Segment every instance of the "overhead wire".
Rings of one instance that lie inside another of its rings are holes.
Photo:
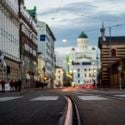
[[[60,4],[59,5],[55,11],[55,16],[50,19],[54,19],[52,20],[56,19],[56,17],[62,7],[63,3],[63,0],[60,0]]]
[[[63,3],[64,0],[60,0],[60,4],[59,5],[55,11],[55,15],[50,19],[55,20],[57,17],[57,15],[60,11],[62,7]],[[112,25],[110,26],[106,26],[105,29],[109,29],[111,26],[111,28],[115,27],[119,27],[120,26],[125,25],[125,23],[121,23],[119,24]],[[83,30],[86,32],[93,32],[98,30],[99,31],[100,31],[99,28],[92,28],[94,29]],[[67,37],[67,39],[71,39],[73,37],[69,36],[71,37]]]
[[[112,29],[113,27],[119,27],[123,25],[125,25],[125,23],[120,23],[120,24],[114,24],[115,25],[107,26],[105,27],[105,29],[109,29],[111,27]],[[97,30],[100,31],[99,28],[93,28],[93,29],[84,30],[85,32],[94,32],[94,31],[97,31]],[[67,37],[67,39],[71,39],[71,38],[74,38],[70,36],[70,37]],[[75,37],[75,36],[74,37]]]

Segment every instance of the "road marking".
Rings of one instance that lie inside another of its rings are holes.
[[[79,99],[84,100],[106,100],[108,99],[103,97],[97,96],[78,96]]]
[[[0,97],[0,102],[8,101],[20,98],[24,97],[22,96],[15,96],[11,97],[9,96],[7,97]]]
[[[113,96],[121,97],[125,97],[125,95],[115,95]]]
[[[39,96],[41,97],[34,98],[29,101],[53,101],[58,99],[58,96]]]

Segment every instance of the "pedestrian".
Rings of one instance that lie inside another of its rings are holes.
[[[15,88],[15,91],[18,91],[18,81],[16,79],[14,84]]]
[[[2,88],[2,92],[5,92],[5,82],[6,84],[5,80],[2,80],[1,83]]]
[[[22,82],[20,78],[17,83],[18,87],[18,91],[21,91]]]
[[[10,91],[13,91],[14,89],[14,84],[12,79],[9,83],[10,87]]]

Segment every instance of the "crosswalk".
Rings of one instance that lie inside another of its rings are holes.
[[[14,96],[10,97],[12,96],[8,96],[6,97],[2,97],[0,98],[0,102],[8,101],[13,100],[24,97],[22,96]]]
[[[28,100],[31,101],[54,101],[58,100],[59,96],[41,96],[34,98]],[[4,97],[0,97],[0,102],[4,102],[13,100],[25,97],[23,96],[6,96]]]
[[[29,101],[53,101],[58,99],[58,96],[39,96],[41,97],[34,98]]]
[[[78,98],[84,101],[91,101],[98,100],[96,101],[105,100],[110,100],[111,98],[124,99],[125,99],[125,94],[121,95],[117,95],[105,96],[102,97],[101,95],[83,95],[77,96]]]
[[[115,95],[113,96],[120,97],[125,97],[125,95]]]
[[[92,95],[94,96],[90,95],[92,96],[78,96],[79,99],[84,100],[107,100],[109,98],[106,98],[98,96]]]
[[[125,94],[121,95],[113,95],[108,97],[106,96],[103,97],[99,95],[95,95],[89,94],[87,95],[77,95],[77,99],[78,98],[83,101],[93,101],[97,100],[98,101],[105,100],[105,101],[110,99],[110,97],[115,98],[113,97],[125,99]],[[36,101],[34,102],[41,101],[57,101],[59,98],[59,96],[51,96],[53,95],[49,96],[45,95],[40,95],[40,96],[28,99],[28,101]],[[8,101],[17,100],[22,98],[26,98],[23,96],[3,96],[5,97],[0,97],[0,102],[4,102]]]

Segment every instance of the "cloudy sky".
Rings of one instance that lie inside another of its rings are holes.
[[[119,36],[125,35],[125,0],[25,0],[25,4],[28,9],[34,8],[34,4],[37,8],[37,10],[38,20],[46,22],[51,28],[57,40],[56,41],[56,47],[75,46],[76,44],[76,40],[79,34],[83,31],[87,34],[89,39],[89,43],[92,45],[97,45],[98,39],[100,35],[99,29],[103,20],[106,27],[112,26],[112,35],[121,35]],[[106,31],[107,36],[109,32],[107,27]],[[65,38],[68,42],[62,42]],[[117,25],[119,26],[114,26]]]

